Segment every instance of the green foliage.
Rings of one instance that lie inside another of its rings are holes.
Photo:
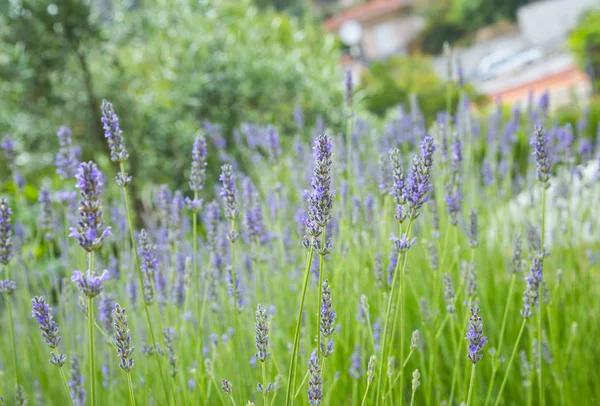
[[[599,92],[600,82],[600,10],[592,10],[584,14],[579,24],[571,33],[569,40],[569,45],[580,67],[595,79],[595,84],[594,88],[595,92]]]
[[[423,114],[428,121],[435,119],[435,113],[446,110],[449,96],[452,110],[459,99],[459,89],[455,84],[447,85],[435,72],[428,57],[420,56],[411,56],[409,57],[394,57],[386,61],[373,63],[368,71],[363,77],[364,101],[366,109],[379,116],[384,116],[389,109],[399,105],[408,105],[411,94],[415,94],[419,100],[425,101],[420,104]],[[466,90],[469,96],[476,96],[469,86]]]
[[[56,140],[52,135],[61,124],[73,127],[75,142],[84,147],[84,157],[89,158],[106,148],[99,123],[99,102],[104,98],[111,100],[123,117],[123,127],[129,145],[135,146],[144,158],[132,163],[134,173],[162,181],[173,178],[180,185],[185,183],[183,157],[189,155],[190,142],[205,120],[221,124],[226,138],[231,139],[231,133],[243,120],[251,122],[280,122],[279,128],[284,135],[296,130],[292,119],[295,106],[303,107],[307,123],[312,123],[320,113],[332,128],[339,128],[342,101],[338,55],[334,40],[310,24],[300,27],[297,21],[271,10],[261,11],[248,1],[179,1],[175,4],[164,0],[144,2],[141,9],[127,10],[116,2],[112,14],[105,12],[103,25],[84,2],[73,0],[57,0],[58,14],[49,14],[47,2],[30,0],[18,6],[7,5],[0,47],[1,85],[9,94],[0,101],[0,133],[8,133],[19,140],[19,149],[23,151],[43,144],[43,151],[56,151]],[[22,41],[14,41],[28,25],[32,27]],[[46,164],[54,158],[48,153],[42,158],[30,157]]]

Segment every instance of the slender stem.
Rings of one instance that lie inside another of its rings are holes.
[[[131,375],[130,373],[127,373],[128,388],[129,390],[130,404],[131,406],[135,406],[135,399],[134,395],[132,382]]]
[[[454,316],[451,319],[451,334],[453,343],[455,347],[455,351],[456,357],[455,364],[453,370],[451,386],[450,395],[448,403],[451,405],[453,401],[455,387],[456,385],[459,365],[462,358],[460,355],[460,343],[457,343],[456,337],[454,333],[455,325],[454,320]]]
[[[126,208],[130,237],[140,285],[141,288],[143,285],[143,277],[138,252],[135,237],[134,228],[128,194],[126,187],[122,187]],[[149,307],[145,299],[142,301],[144,305],[147,323],[154,349],[156,350],[157,344],[153,328],[153,324],[158,324],[159,330],[163,331],[161,322],[159,318],[153,321],[150,315]],[[162,364],[159,357],[155,357],[166,398],[169,399],[169,394],[168,387],[163,374]],[[121,175],[125,176],[125,171],[124,164],[122,161],[120,164]],[[163,348],[166,348],[164,341],[164,336],[163,339]]]
[[[293,399],[296,399],[300,392],[302,388],[306,382],[309,376],[309,371],[307,371],[303,379],[303,380],[297,389],[293,397]]]
[[[468,394],[467,399],[467,406],[469,406],[471,401],[474,384],[475,378],[475,369],[476,365],[477,364],[473,363],[472,368],[470,381]]]
[[[241,332],[239,328],[238,313],[238,297],[239,293],[237,287],[237,279],[235,269],[235,259],[234,250],[235,242],[234,237],[236,233],[236,226],[235,219],[231,219],[231,225],[230,232],[232,237],[230,240],[231,270],[233,294],[233,305],[232,307],[234,323],[234,351],[236,360],[241,360],[242,352],[240,341],[240,336]],[[242,376],[241,365],[237,367],[238,373],[238,377],[240,384],[240,388],[242,399],[244,398],[244,388]],[[233,402],[233,396],[231,396],[232,400]]]
[[[61,378],[62,384],[63,382],[63,387],[70,402],[70,406],[74,406],[74,402],[71,396],[70,391],[68,384],[68,382],[66,378],[64,370],[62,367],[58,367]]]
[[[539,309],[537,317],[538,327],[538,338],[537,342],[538,350],[538,361],[537,365],[538,377],[538,389],[539,405],[544,406],[545,404],[543,385],[543,369],[541,360],[543,331],[542,332],[543,310],[543,300],[539,300]],[[542,258],[545,256],[545,225],[546,203],[546,186],[544,183],[542,195],[542,204],[541,237],[540,248],[541,252],[540,254]]]
[[[319,265],[319,274],[318,297],[317,310],[318,316],[318,320],[317,329],[318,333],[317,348],[317,358],[320,364],[322,360],[321,347],[321,316],[322,290],[323,282],[324,260],[324,255],[320,252]],[[321,231],[321,248],[323,251],[325,244],[325,228],[323,227]]]
[[[263,390],[263,396],[264,406],[267,406],[267,389],[266,391],[267,385],[266,374],[265,367],[265,363],[263,362],[261,362],[262,370]]]
[[[500,332],[499,344],[492,365],[492,374],[489,385],[484,405],[488,405],[491,398],[494,382],[497,372],[499,368],[499,364],[498,360],[500,356],[503,344],[503,340],[506,326],[507,318],[510,306],[515,283],[517,274],[513,273],[511,279],[508,296],[506,301],[503,319]]]
[[[395,387],[397,383],[401,378],[401,374],[399,372],[395,379],[394,377],[394,381],[389,383],[390,387],[387,393],[384,395],[384,399],[391,395],[392,395],[393,388]],[[404,369],[408,363],[414,351],[412,350],[411,350],[406,358],[406,359],[401,366],[401,369]]]
[[[519,344],[526,326],[527,320],[525,317],[522,324],[518,334],[517,339],[515,342],[511,356],[508,363],[505,376],[503,380],[494,406],[496,406],[499,404],[503,390],[507,382],[510,370],[511,367],[518,349]]]
[[[397,260],[389,296],[385,319],[383,334],[381,338],[381,351],[382,357],[379,366],[378,380],[376,396],[376,404],[378,405],[380,400],[380,396],[383,365],[383,361],[386,357],[386,342],[388,327],[390,320],[391,310],[394,294],[395,287],[397,280],[400,263],[402,261],[404,269],[406,254],[405,252],[402,256],[402,253]],[[407,239],[409,239],[413,220],[411,216],[408,224]]]
[[[413,406],[415,394],[416,392],[416,390],[412,390],[411,398],[410,402],[410,406]]]
[[[14,372],[16,385],[20,385],[19,374],[19,370],[17,358],[15,334],[14,329],[13,315],[12,302],[12,295],[6,294],[5,298],[7,305],[7,310],[9,317],[9,326],[11,337],[12,355],[14,368]],[[5,276],[6,280],[10,280],[8,265],[4,265]]]
[[[364,406],[366,401],[370,386],[370,382],[368,380],[367,385],[361,404],[361,406]]]
[[[95,382],[95,370],[94,337],[94,306],[92,297],[88,297],[88,329],[89,333],[88,348],[89,355],[90,381],[90,392],[91,402],[92,406],[96,405],[96,398],[95,393],[96,389]],[[89,261],[88,276],[92,275],[94,266],[93,261],[93,251],[90,251],[88,254]]]
[[[291,405],[293,402],[291,396],[293,392],[295,370],[297,361],[297,355],[299,343],[301,321],[303,309],[310,273],[310,266],[312,261],[313,251],[312,244],[313,246],[314,241],[311,242],[311,247],[308,251],[305,265],[303,289],[302,289],[300,305],[299,306],[296,325],[294,339],[294,343],[292,353],[292,358],[288,375],[288,384],[286,390],[286,405]]]
[[[233,397],[234,396],[230,396],[230,398],[232,402],[233,405],[236,406],[236,403]]]

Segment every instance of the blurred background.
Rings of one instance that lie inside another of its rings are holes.
[[[225,161],[237,153],[239,134],[270,124],[277,128],[285,144],[296,135],[309,137],[316,122],[324,124],[330,132],[343,131],[343,69],[351,69],[357,87],[355,103],[363,118],[381,124],[384,118],[399,114],[398,107],[418,103],[426,121],[430,124],[449,101],[453,109],[458,101],[458,87],[465,89],[475,110],[485,111],[504,104],[507,116],[512,108],[548,100],[558,121],[576,123],[585,111],[589,132],[595,132],[600,113],[600,11],[597,0],[488,1],[482,0],[102,0],[6,0],[0,2],[0,138],[8,136],[15,141],[16,164],[28,180],[35,183],[44,168],[51,167],[58,142],[55,134],[60,124],[72,128],[74,143],[82,147],[83,159],[95,158],[103,166],[108,157],[100,121],[100,104],[103,98],[112,101],[121,119],[129,149],[133,151],[131,163],[134,175],[159,184],[167,180],[175,187],[184,186],[192,139],[202,129],[221,154],[210,159]],[[8,176],[6,156],[0,153],[0,177]],[[453,48],[453,59],[444,54],[445,42]]]

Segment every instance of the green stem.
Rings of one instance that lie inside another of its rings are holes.
[[[455,351],[456,357],[455,364],[453,369],[450,396],[448,403],[452,405],[457,378],[459,365],[462,358],[460,355],[460,343],[457,343],[456,337],[454,333],[455,325],[454,320],[454,316],[451,319],[451,334],[453,343],[455,347]]]
[[[542,352],[542,341],[543,333],[542,329],[543,311],[543,300],[539,300],[539,309],[537,317],[538,325],[538,365],[536,366],[538,371],[538,389],[539,405],[544,406],[545,404],[543,385],[543,381]],[[540,254],[542,258],[545,256],[545,225],[546,203],[546,184],[544,187],[542,194],[542,204],[541,237],[540,248],[541,252]]]
[[[263,390],[263,396],[264,406],[267,406],[267,390],[266,392],[267,384],[266,375],[265,366],[264,362],[261,362],[262,370]]]
[[[370,382],[367,382],[367,386],[361,403],[361,406],[364,406],[367,398],[368,393],[370,386]]]
[[[9,326],[11,338],[12,354],[14,368],[14,372],[16,385],[20,385],[19,374],[19,370],[17,358],[15,334],[14,329],[13,315],[12,302],[12,295],[8,294],[5,297],[7,305],[7,310],[9,317]],[[4,265],[5,276],[6,280],[10,280],[8,265]]]
[[[90,383],[90,394],[91,402],[92,406],[96,404],[95,370],[94,337],[94,306],[92,297],[88,297],[88,325],[89,337],[88,344],[90,376],[89,375]],[[88,255],[89,261],[88,276],[91,276],[93,272],[93,251],[90,251]]]
[[[404,267],[406,263],[406,253],[404,253],[399,255],[398,260],[397,260],[389,296],[385,319],[383,334],[381,338],[381,351],[382,357],[379,366],[378,380],[376,396],[376,404],[378,405],[380,401],[381,381],[382,379],[383,363],[386,358],[386,338],[388,330],[395,287],[397,280],[400,263],[401,261],[403,263],[401,272],[404,272]],[[408,229],[406,234],[408,240],[410,237],[410,230],[411,232],[413,218],[411,217],[408,224]],[[403,354],[401,352],[401,359],[403,358]]]
[[[318,333],[317,348],[317,358],[320,364],[322,360],[321,347],[321,328],[320,328],[322,320],[321,319],[322,288],[323,282],[324,260],[324,255],[320,252],[319,265],[319,274],[318,297],[317,310],[318,316],[318,320],[317,329]],[[323,227],[321,231],[321,249],[324,249],[325,245],[325,227]]]
[[[307,371],[303,379],[303,380],[297,389],[293,397],[293,399],[296,399],[307,380],[309,375],[309,371]]]
[[[62,367],[58,367],[63,385],[63,387],[70,402],[70,406],[74,406],[74,402],[71,396],[70,391],[68,384],[68,382],[66,378],[64,370]]]
[[[298,349],[302,314],[310,273],[310,266],[312,261],[313,251],[312,246],[315,240],[311,241],[311,247],[308,251],[305,266],[304,277],[304,281],[301,295],[301,299],[298,311],[296,327],[295,329],[294,342],[292,353],[292,358],[288,375],[288,382],[286,390],[286,405],[290,405],[294,402],[291,397],[293,390]]]
[[[469,406],[471,401],[474,384],[475,378],[475,369],[476,365],[477,364],[473,363],[472,368],[470,381],[468,394],[467,399],[467,406]]]
[[[135,399],[134,395],[132,382],[131,375],[130,373],[127,373],[128,388],[129,390],[130,404],[131,406],[135,406]]]
[[[136,243],[133,223],[127,188],[123,187],[123,191],[128,221],[130,238],[137,270],[140,287],[143,287],[143,277]],[[149,307],[145,300],[143,300],[148,328],[155,351],[157,346],[157,344],[153,328],[154,323],[158,324],[158,326],[161,332],[163,331],[160,319],[152,321],[150,314]],[[163,374],[162,364],[159,357],[155,356],[159,374],[161,378],[166,398],[169,399],[169,394],[168,387]],[[120,162],[120,170],[123,177],[125,176],[125,170],[124,163]],[[164,342],[164,336],[163,339],[163,348],[167,348]]]
[[[494,404],[494,406],[498,405],[500,401],[502,393],[507,382],[510,370],[511,367],[518,349],[519,344],[526,326],[527,320],[525,317],[522,324],[520,329],[510,358],[507,367],[506,373],[501,385],[496,401]]]
[[[492,367],[492,375],[490,379],[490,382],[484,405],[488,405],[491,398],[493,387],[494,382],[499,366],[498,358],[500,357],[507,320],[507,318],[510,306],[515,283],[517,274],[513,273],[511,279],[508,296],[506,301],[503,319],[500,332],[499,344],[494,359],[495,357]]]

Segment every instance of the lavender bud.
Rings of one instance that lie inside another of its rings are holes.
[[[353,100],[353,81],[352,72],[350,68],[348,68],[345,72],[345,77],[344,81],[345,89],[345,98],[344,98],[346,106],[350,109],[352,108]]]
[[[451,277],[449,273],[445,273],[442,275],[444,287],[444,298],[446,302],[446,309],[453,317],[455,314],[455,306],[454,304],[455,300],[455,296]]]
[[[143,288],[145,301],[149,304],[154,301],[154,287],[155,275],[158,269],[158,261],[156,257],[156,245],[152,244],[149,236],[146,230],[142,229],[139,236],[139,248],[141,260],[141,268],[143,276]]]
[[[52,240],[54,236],[53,235],[53,229],[54,227],[53,220],[52,203],[49,190],[45,187],[42,187],[39,193],[38,200],[41,206],[40,214],[39,219],[40,229],[44,234],[44,238],[47,240]]]
[[[331,218],[332,208],[335,192],[331,187],[331,167],[332,163],[331,159],[333,146],[329,135],[319,135],[315,141],[313,146],[315,162],[311,184],[311,191],[305,191],[305,195],[309,206],[307,218],[304,221],[307,235],[314,237],[318,237],[326,226],[331,222]]]
[[[92,298],[96,296],[102,292],[103,288],[103,282],[109,278],[109,273],[105,269],[99,277],[94,274],[94,272],[88,272],[88,274],[83,274],[80,270],[75,270],[71,279],[75,284],[80,291],[87,297]]]
[[[387,368],[387,375],[388,377],[392,377],[395,373],[396,365],[396,359],[394,356],[390,356],[388,357]]]
[[[69,236],[77,238],[81,247],[90,252],[99,248],[106,237],[111,236],[110,227],[105,227],[101,210],[103,185],[102,176],[95,163],[91,161],[87,163],[81,163],[77,171],[76,178],[78,182],[76,186],[80,191],[81,198],[79,210],[79,220],[77,224],[77,228],[71,227]]]
[[[533,136],[530,143],[534,148],[533,156],[535,154],[537,173],[537,177],[540,182],[544,183],[546,188],[549,187],[548,183],[552,172],[552,164],[549,152],[548,138],[542,126],[536,126]]]
[[[368,384],[370,384],[372,381],[374,377],[375,373],[376,356],[372,355],[369,360],[368,364],[367,377]]]
[[[71,178],[74,176],[75,170],[78,164],[78,149],[72,146],[71,129],[62,125],[58,130],[56,134],[59,140],[59,150],[56,155],[55,162],[56,168],[56,172],[62,179],[66,180]]]
[[[415,392],[420,385],[420,374],[418,369],[417,369],[413,372],[412,377],[412,391]]]
[[[483,358],[483,347],[486,342],[487,344],[487,338],[483,334],[483,325],[481,317],[478,316],[479,308],[474,309],[470,308],[471,313],[472,315],[469,320],[466,338],[469,342],[468,349],[468,357],[471,361],[474,364]]]
[[[477,212],[473,209],[471,209],[470,214],[469,240],[469,245],[473,248],[477,247],[479,245],[478,236],[478,219]]]
[[[131,372],[134,366],[134,360],[130,357],[136,347],[131,345],[131,339],[130,332],[128,325],[127,317],[125,308],[121,308],[119,304],[117,303],[112,313],[113,317],[114,337],[114,341],[117,348],[117,353],[120,359],[120,363],[119,366],[127,373]]]
[[[203,189],[206,181],[206,172],[207,144],[204,136],[200,135],[195,140],[192,151],[192,160],[190,177],[189,182],[189,186],[192,191],[197,192]]]
[[[322,397],[322,385],[321,368],[317,357],[315,352],[313,352],[309,364],[309,381],[308,398],[311,406],[317,406],[321,405]]]
[[[31,300],[32,304],[32,316],[40,325],[39,327],[42,332],[42,336],[47,346],[53,349],[57,348],[62,339],[55,321],[53,321],[52,308],[46,303],[44,298],[40,296],[36,296]]]
[[[521,238],[520,234],[516,234],[514,240],[514,245],[512,258],[511,265],[511,271],[515,274],[520,273],[523,267],[522,254],[522,248]]]
[[[328,280],[327,279],[323,282],[321,294],[321,323],[320,330],[323,338],[327,338],[331,336],[335,330],[334,325],[336,314],[332,307],[331,294]],[[330,355],[333,351],[333,340],[329,339],[327,345],[323,342],[320,343],[322,355],[326,357]]]
[[[7,265],[11,260],[13,255],[12,234],[12,230],[11,217],[12,213],[8,201],[4,198],[0,198],[0,263]]]
[[[539,258],[534,258],[529,274],[526,278],[527,285],[523,299],[524,306],[521,310],[521,315],[526,319],[533,316],[533,308],[538,304],[540,286],[543,280],[543,276],[542,272],[543,268],[543,260]]]
[[[222,383],[222,387],[221,388],[227,395],[232,396],[232,385],[230,381],[226,380],[222,380],[221,383]]]
[[[411,352],[416,350],[420,348],[421,346],[421,335],[419,330],[414,330],[412,334],[411,340],[410,349]]]
[[[101,105],[102,116],[101,121],[103,125],[105,138],[107,139],[110,150],[110,157],[112,162],[123,162],[128,159],[128,153],[125,147],[119,123],[119,118],[115,113],[112,104],[104,99]]]
[[[267,322],[267,317],[266,310],[259,304],[256,311],[255,338],[255,342],[257,350],[256,358],[260,361],[263,362],[268,358],[269,354],[268,348],[269,342],[269,330]]]
[[[227,164],[222,166],[222,172],[219,179],[222,183],[222,187],[220,193],[225,209],[226,217],[231,220],[237,219],[239,212],[237,208],[236,195],[236,188],[235,181],[236,177],[234,173],[231,165]]]
[[[77,356],[73,356],[71,359],[71,380],[69,380],[68,385],[70,389],[71,398],[76,406],[85,406],[86,400],[86,393],[84,387],[84,379],[81,373],[80,365]]]
[[[0,280],[0,294],[8,296],[12,295],[16,288],[16,282],[9,280]]]
[[[361,358],[361,350],[359,345],[356,345],[352,354],[351,355],[351,366],[349,370],[351,377],[355,379],[359,379],[362,375]]]
[[[174,335],[175,337],[175,332],[173,328],[163,328],[163,335],[165,343],[166,356],[167,356],[170,367],[170,372],[171,376],[175,376],[177,372],[177,358],[175,357],[175,353],[173,345]]]
[[[16,386],[15,384],[15,405],[18,406],[25,406],[28,404],[27,403],[24,390],[22,386],[17,384]]]

